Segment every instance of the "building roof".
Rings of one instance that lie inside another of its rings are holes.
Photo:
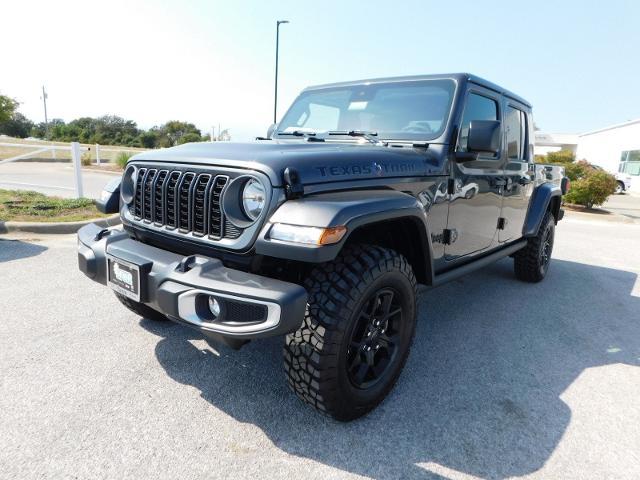
[[[638,119],[632,120],[622,123],[613,125],[596,130],[579,134],[580,137],[594,134],[599,133],[610,130],[626,127],[631,125],[640,123],[640,118]]]
[[[501,87],[478,76],[467,73],[450,73],[448,74],[439,74],[391,77],[358,80],[311,86],[304,89],[304,91],[329,88],[353,86],[367,84],[429,80],[440,79],[452,79],[461,83],[468,82],[474,83],[504,95],[520,102],[527,106],[531,107],[530,103],[521,97]]]
[[[549,146],[572,145],[577,145],[579,134],[565,134],[551,133],[535,132],[535,144],[541,146]]]

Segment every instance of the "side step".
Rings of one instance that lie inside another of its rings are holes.
[[[492,253],[471,262],[452,269],[435,276],[432,286],[438,286],[486,266],[512,254],[523,248],[527,245],[527,240],[522,240]]]

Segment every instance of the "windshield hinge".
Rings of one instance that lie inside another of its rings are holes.
[[[284,169],[283,175],[285,187],[285,192],[286,198],[290,200],[300,198],[304,195],[304,187],[300,181],[300,177],[298,172],[294,168],[288,167]]]

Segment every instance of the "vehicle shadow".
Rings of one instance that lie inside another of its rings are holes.
[[[233,418],[256,425],[282,450],[349,472],[376,478],[444,478],[418,465],[432,463],[481,478],[502,478],[530,473],[541,468],[553,452],[570,422],[571,410],[559,397],[586,368],[618,363],[640,365],[640,324],[637,320],[640,298],[630,295],[637,277],[632,273],[555,259],[545,282],[533,285],[514,281],[511,262],[504,260],[478,273],[424,293],[420,297],[420,318],[412,352],[398,385],[382,405],[366,417],[344,425],[318,414],[298,401],[285,385],[281,362],[281,339],[272,339],[250,344],[237,352],[216,346],[220,356],[196,348],[189,340],[201,338],[198,333],[180,325],[142,320],[141,326],[162,338],[155,347],[157,359],[172,379],[199,389],[203,398]]]
[[[0,263],[26,258],[38,255],[47,250],[47,247],[42,245],[27,242],[19,240],[13,240],[0,238]]]

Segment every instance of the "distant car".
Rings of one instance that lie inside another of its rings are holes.
[[[615,194],[621,194],[629,189],[631,186],[632,177],[626,174],[618,172],[610,172],[616,179],[616,189]],[[597,165],[593,165],[594,168],[602,171],[606,171],[604,168]]]

